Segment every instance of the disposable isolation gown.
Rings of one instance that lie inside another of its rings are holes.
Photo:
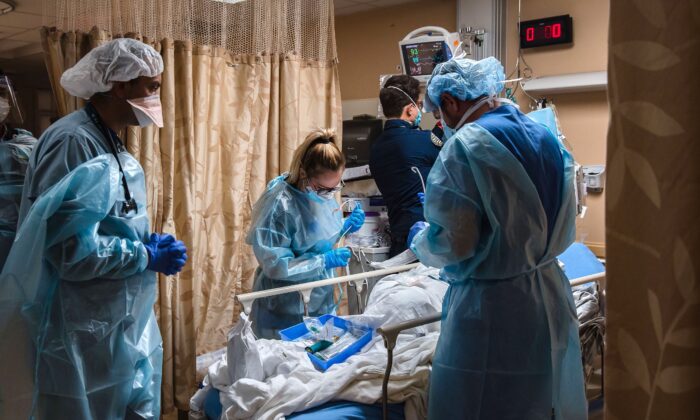
[[[333,277],[336,272],[332,269],[326,270],[323,253],[332,249],[341,234],[342,224],[342,213],[335,199],[325,200],[313,194],[300,191],[285,181],[286,174],[271,180],[266,191],[255,205],[252,226],[247,238],[247,243],[252,246],[260,267],[255,272],[253,291],[265,290]],[[278,339],[277,331],[303,322],[304,308],[300,293],[294,292],[267,298],[254,300],[251,316],[254,331],[258,338]],[[308,307],[309,316],[319,316],[333,311],[333,286],[313,289]]]
[[[537,123],[534,131],[521,113],[509,130],[535,141],[557,141],[564,166],[560,204],[552,231],[548,233],[548,220],[537,189],[523,166],[512,152],[476,121],[463,127],[447,142],[429,176],[426,196],[425,215],[431,226],[417,235],[411,247],[425,265],[443,268],[441,275],[451,284],[444,299],[441,334],[434,357],[429,400],[429,419],[585,419],[587,415],[576,312],[570,287],[555,258],[574,241],[575,198],[573,188],[573,158],[550,132]]]
[[[2,419],[10,412],[13,418],[27,418],[27,387],[36,400],[34,407],[38,419],[123,419],[130,412],[148,419],[159,418],[162,360],[162,342],[153,309],[156,293],[156,275],[146,269],[148,258],[143,242],[149,234],[144,173],[138,162],[124,150],[119,153],[125,177],[137,206],[137,211],[123,212],[124,192],[116,160],[109,150],[106,140],[83,109],[58,121],[42,136],[32,156],[26,177],[18,234],[0,279],[0,325],[3,338],[0,359],[3,365],[0,391]],[[28,378],[34,378],[33,383],[23,383]]]
[[[22,190],[24,182],[25,174],[31,152],[37,141],[30,132],[23,130],[15,130],[12,136],[0,141],[0,271],[1,271],[15,236],[19,214]]]

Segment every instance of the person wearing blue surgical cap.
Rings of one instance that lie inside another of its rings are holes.
[[[117,134],[130,126],[162,125],[159,92],[163,60],[154,48],[133,39],[116,39],[95,48],[62,75],[61,85],[69,94],[89,100],[86,107],[60,119],[41,136],[29,160],[24,183],[17,235],[0,278],[0,372],[0,418],[85,419],[160,419],[161,374],[163,359],[162,341],[153,309],[157,291],[157,273],[172,275],[182,271],[187,259],[186,246],[171,235],[150,232],[144,171],[138,161],[127,152]]]
[[[337,144],[337,138],[332,130],[324,129],[311,132],[295,152],[290,171],[272,180],[254,207],[252,225],[247,237],[247,243],[252,247],[259,266],[255,274],[253,290],[260,291],[333,277],[336,268],[347,266],[351,255],[349,248],[333,248],[344,234],[357,232],[364,223],[365,215],[361,207],[356,207],[347,219],[342,220],[342,212],[334,196],[342,187],[341,177],[345,166],[345,159]],[[305,306],[299,292],[293,292],[254,300],[251,315],[254,331],[258,338],[279,339],[279,331],[303,321]],[[318,316],[334,312],[333,286],[313,288],[307,307],[309,316]]]
[[[437,65],[427,85],[426,109],[439,110],[448,139],[429,176],[425,198],[425,222],[412,227],[411,248],[424,264],[442,269],[441,276],[451,284],[444,299],[441,333],[433,362],[429,400],[429,419],[586,419],[587,413],[576,312],[569,283],[555,259],[573,242],[575,231],[574,163],[572,157],[549,130],[520,112],[516,107],[496,97],[503,88],[503,67],[494,57],[479,61],[456,59]]]

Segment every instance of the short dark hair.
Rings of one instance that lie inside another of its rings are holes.
[[[412,103],[410,99],[401,91],[405,92],[417,104],[419,100],[420,92],[420,85],[418,80],[408,75],[397,75],[389,78],[380,91],[379,97],[384,115],[388,118],[396,118],[400,117],[405,106]],[[402,90],[389,88],[389,86],[394,86]]]

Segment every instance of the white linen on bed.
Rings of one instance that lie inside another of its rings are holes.
[[[264,371],[263,381],[246,377],[233,382],[230,378],[227,357],[222,357],[210,366],[204,381],[205,387],[192,397],[191,408],[196,411],[201,410],[206,393],[211,386],[219,390],[225,419],[276,419],[335,400],[342,400],[370,404],[381,402],[381,390],[387,358],[387,352],[380,336],[375,336],[362,352],[349,358],[346,362],[332,366],[325,373],[317,370],[309,359],[302,344],[262,339],[245,345],[256,347],[245,352],[237,352],[229,342],[228,356],[230,361],[240,367],[242,357],[250,357],[250,352],[257,351]],[[423,317],[441,311],[442,300],[448,284],[437,280],[438,271],[421,266],[411,271],[386,277],[376,284],[370,296],[365,314],[348,318],[356,322],[364,321],[375,327]],[[439,334],[439,322],[427,326],[419,327],[400,335],[394,353],[394,360],[389,388],[389,399],[391,403],[405,402],[406,419],[426,418],[427,412],[427,392],[431,360]],[[233,329],[240,335],[246,335],[250,325],[244,320]]]

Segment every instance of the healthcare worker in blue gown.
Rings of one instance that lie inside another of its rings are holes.
[[[433,362],[429,399],[429,419],[556,419],[575,420],[587,418],[577,318],[570,285],[555,259],[574,241],[575,197],[573,159],[550,130],[522,113],[514,106],[496,98],[503,88],[503,67],[494,57],[478,61],[454,59],[436,66],[427,86],[426,105],[428,112],[439,108],[448,140],[429,176],[425,201],[426,223],[420,221],[412,230],[412,248],[424,264],[442,269],[442,277],[451,284],[444,299],[441,333]]]
[[[117,133],[129,126],[163,125],[159,94],[163,60],[154,49],[136,40],[117,39],[95,48],[62,75],[61,84],[69,94],[90,100],[85,107],[57,121],[41,137],[30,159],[23,190],[18,233],[0,278],[0,329],[3,339],[0,349],[0,418],[72,419],[156,419],[160,417],[162,342],[153,309],[156,293],[156,272],[171,275],[181,271],[187,259],[185,245],[170,235],[150,233],[144,173],[140,165],[125,149]]]
[[[19,128],[14,128],[10,122],[11,114],[15,114],[13,120],[21,124],[22,120],[21,113],[16,102],[16,96],[9,78],[0,71],[0,272],[3,267],[15,237],[21,200],[21,196],[26,170],[31,152],[37,141],[30,132]]]
[[[345,234],[358,231],[364,223],[365,215],[361,207],[356,207],[347,219],[342,219],[343,215],[335,196],[342,186],[341,178],[345,165],[345,159],[337,144],[337,138],[332,130],[322,129],[310,133],[294,154],[290,171],[272,180],[254,208],[253,221],[246,241],[252,247],[259,266],[255,274],[253,290],[260,291],[333,277],[336,268],[347,266],[351,254],[348,248],[336,248],[338,241]],[[299,293],[293,292],[254,300],[251,315],[254,332],[258,338],[279,339],[279,331],[303,321],[305,305]],[[333,285],[313,289],[307,307],[309,316],[318,316],[335,311]]]

